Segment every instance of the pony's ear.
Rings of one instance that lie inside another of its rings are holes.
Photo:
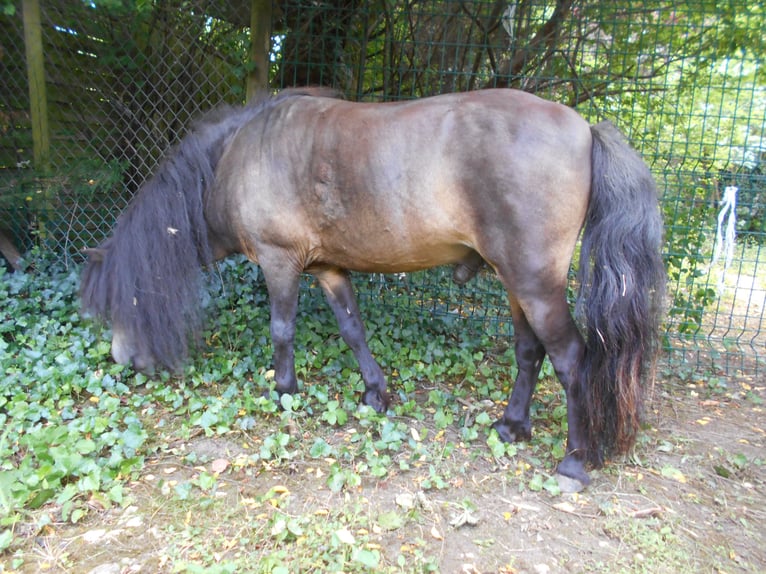
[[[106,250],[101,248],[84,248],[82,251],[91,261],[96,262],[103,262],[106,255]]]

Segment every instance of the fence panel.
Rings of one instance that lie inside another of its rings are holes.
[[[766,303],[766,177],[763,170],[766,157],[766,74],[764,70],[763,7],[747,0],[624,1],[570,0],[339,0],[273,0],[270,86],[331,85],[353,100],[382,101],[498,86],[520,88],[575,107],[591,121],[609,118],[625,132],[650,165],[659,183],[667,227],[666,257],[671,285],[666,340],[676,364],[750,377],[766,370],[764,315]],[[97,243],[169,147],[179,140],[194,117],[217,104],[244,102],[249,63],[250,2],[243,0],[170,0],[166,2],[41,1],[43,40],[52,143],[49,171],[34,170],[21,3],[5,1],[0,23],[3,45],[0,60],[0,239],[10,240],[23,252],[35,244],[76,262],[81,247]],[[482,284],[453,293],[437,273],[415,275],[393,288],[387,301],[395,305],[415,290],[401,287],[420,281],[426,290],[419,302],[453,300],[456,304],[424,306],[431,312],[460,312],[505,332],[507,317],[498,285],[485,277]],[[379,297],[390,281],[360,281],[364,297]],[[483,300],[491,311],[478,311]]]

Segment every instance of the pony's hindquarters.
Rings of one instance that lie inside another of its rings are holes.
[[[654,180],[647,166],[612,124],[604,122],[592,127],[592,190],[582,240],[579,274],[580,291],[576,309],[585,329],[586,350],[582,362],[582,386],[587,412],[591,460],[598,464],[606,453],[626,453],[632,446],[639,430],[644,382],[652,377],[665,289],[665,273],[661,254],[663,227]]]

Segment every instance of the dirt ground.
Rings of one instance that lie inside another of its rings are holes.
[[[381,557],[378,571],[437,571],[446,573],[683,572],[766,572],[766,500],[764,384],[753,381],[732,384],[725,393],[710,393],[699,383],[672,382],[657,389],[647,417],[647,427],[632,461],[612,461],[605,469],[592,472],[593,483],[579,494],[558,494],[522,487],[524,465],[511,458],[495,461],[474,451],[486,447],[481,441],[465,450],[457,449],[446,455],[439,470],[447,482],[438,488],[420,488],[409,471],[392,470],[383,480],[365,476],[360,485],[335,492],[326,487],[322,467],[304,459],[253,474],[226,462],[235,460],[241,449],[236,437],[200,437],[188,439],[177,452],[194,452],[201,465],[192,466],[170,453],[148,460],[144,473],[129,485],[131,503],[123,508],[93,512],[82,525],[53,525],[33,541],[18,572],[78,572],[101,574],[141,572],[295,571],[268,568],[255,551],[247,557],[240,545],[259,546],[258,539],[274,540],[282,523],[273,519],[275,508],[286,517],[307,517],[296,536],[269,543],[285,552],[303,552],[301,545],[315,545],[324,520],[339,539],[361,539]],[[200,468],[214,468],[217,460],[219,487],[215,503],[207,507],[183,500],[169,486],[199,474]],[[239,556],[232,570],[216,569],[227,557]],[[334,427],[326,439],[344,440],[344,428]],[[267,490],[275,494],[271,500],[252,502]],[[205,541],[217,537],[226,542],[205,547]],[[207,566],[192,568],[195,557]],[[13,572],[9,563],[0,571]]]

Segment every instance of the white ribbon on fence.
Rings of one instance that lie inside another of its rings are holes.
[[[504,12],[501,21],[503,27],[509,36],[512,43],[514,37],[515,25],[514,20],[517,7],[517,2],[515,1],[510,3]]]
[[[736,239],[736,208],[738,187],[734,186],[727,186],[724,191],[724,196],[722,200],[717,222],[717,227],[713,258],[711,263],[711,267],[716,265],[723,251],[725,253],[724,268],[718,283],[719,292],[723,287],[725,276],[733,258]]]

